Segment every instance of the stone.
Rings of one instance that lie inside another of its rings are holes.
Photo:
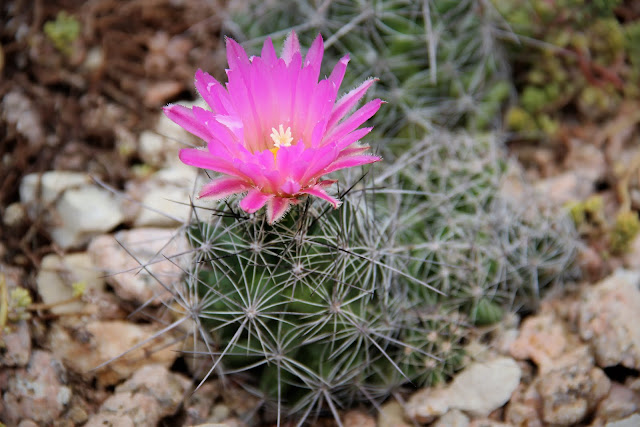
[[[190,248],[186,238],[180,229],[141,228],[132,230],[120,231],[113,236],[107,235],[99,236],[91,241],[87,250],[93,261],[107,276],[106,281],[112,285],[116,294],[121,298],[143,304],[159,305],[164,300],[171,298],[171,291],[182,283],[183,271],[180,267],[187,267],[191,256]]]
[[[376,427],[376,422],[375,418],[370,415],[358,410],[350,410],[343,415],[342,419],[342,423],[344,427]]]
[[[468,417],[458,410],[453,409],[449,411],[444,415],[439,418],[434,424],[433,422],[433,427],[467,427],[470,425],[470,421]]]
[[[587,170],[571,170],[555,176],[538,181],[534,187],[537,192],[545,197],[547,201],[556,206],[561,206],[571,201],[578,200],[583,200],[592,194],[596,177]]]
[[[172,365],[178,354],[179,343],[174,343],[174,338],[167,332],[154,339],[157,328],[151,325],[139,325],[122,321],[91,321],[87,323],[79,322],[72,326],[66,326],[58,322],[53,324],[48,338],[50,347],[56,356],[62,360],[68,368],[86,377],[96,377],[99,386],[109,386],[129,377],[135,372],[151,362],[167,367]],[[136,345],[149,340],[149,344],[133,349]],[[104,366],[96,368],[106,362],[110,362]]]
[[[543,423],[541,418],[542,410],[542,400],[534,384],[521,384],[514,393],[510,401],[506,407],[504,417],[507,422],[515,426],[543,427]]]
[[[41,209],[46,209],[47,205],[53,203],[65,190],[76,188],[80,188],[86,185],[91,185],[92,181],[88,175],[84,173],[65,171],[49,171],[41,174],[37,173],[29,174],[22,178],[19,190],[21,203],[31,207],[35,202],[39,204]],[[37,212],[30,209],[29,214],[33,218]]]
[[[125,219],[119,204],[111,193],[95,185],[87,174],[67,171],[51,171],[41,174],[30,174],[24,177],[20,186],[20,195],[21,201],[26,207],[29,215],[33,220],[44,215],[44,222],[53,240],[64,249],[82,246],[88,242],[91,237],[109,231],[121,223]]]
[[[39,110],[34,104],[32,100],[28,97],[20,90],[16,88],[5,94],[2,99],[2,116],[6,124],[25,137],[29,144],[33,148],[38,148],[44,145],[45,141],[45,135]]]
[[[449,411],[451,401],[448,389],[444,388],[424,388],[413,394],[409,399],[405,407],[405,416],[410,420],[414,420],[419,423],[424,424],[428,424]]]
[[[44,304],[54,304],[71,299],[74,293],[73,284],[83,284],[86,294],[104,291],[105,282],[88,254],[83,252],[66,255],[62,257],[55,254],[50,254],[43,257],[36,279],[37,288]],[[75,301],[49,308],[51,312],[58,315],[83,312],[86,305],[83,301]]]
[[[580,309],[578,326],[582,339],[590,343],[594,351],[597,364],[601,367],[614,366],[620,364],[628,368],[640,370],[640,291],[638,287],[640,280],[640,272],[625,270],[619,270],[593,287],[586,289],[583,294]]]
[[[184,426],[201,424],[208,420],[210,411],[211,411],[215,401],[218,397],[220,384],[216,381],[207,381],[196,391],[190,395],[184,405],[185,409],[185,419]]]
[[[62,365],[52,354],[41,350],[36,350],[32,354],[28,367],[15,370],[8,380],[8,386],[3,396],[4,412],[1,418],[10,425],[17,425],[20,420],[29,419],[39,424],[46,425],[50,424],[61,417],[71,398],[72,392],[70,388],[64,384],[66,374]]]
[[[390,400],[381,406],[378,412],[378,416],[377,420],[378,424],[378,427],[410,427],[411,425],[404,420],[404,409],[398,401],[394,400]]]
[[[640,395],[621,384],[613,382],[609,393],[599,404],[595,415],[595,419],[608,420],[615,420],[624,418],[640,411]]]
[[[61,223],[50,230],[51,236],[58,245],[65,249],[84,245],[93,237],[111,230],[124,221],[124,216],[115,197],[109,192],[95,186],[86,186],[78,189],[67,190],[56,204],[58,217]]]
[[[508,357],[496,357],[495,359],[484,362],[474,362],[455,377],[449,388],[450,407],[459,409],[475,416],[488,416],[491,412],[507,403],[519,384],[522,371],[516,361]]]
[[[84,427],[124,426],[156,427],[162,417],[161,414],[160,404],[152,397],[142,393],[135,394],[130,392],[115,393],[102,404],[99,412],[95,415],[90,417]]]
[[[116,393],[130,392],[134,394],[138,394],[142,393],[152,397],[160,404],[160,415],[163,417],[174,414],[183,401],[186,393],[191,387],[191,380],[184,376],[170,372],[166,366],[157,364],[146,365],[134,373],[133,377],[120,386],[116,387]]]
[[[474,362],[457,375],[449,386],[445,388],[424,389],[412,395],[407,404],[405,410],[406,416],[421,423],[428,423],[445,414],[451,409],[458,409],[474,416],[485,417],[508,402],[513,392],[517,389],[521,375],[521,369],[514,359],[507,357],[497,357],[491,360]]]
[[[587,346],[582,345],[555,360],[554,367],[541,375],[535,380],[536,388],[542,400],[542,418],[545,423],[562,426],[575,425],[584,419],[588,413],[594,409],[607,394],[611,386],[610,381],[602,370],[594,366],[594,362]]]
[[[530,359],[542,370],[550,369],[554,360],[564,352],[568,344],[567,332],[561,321],[551,313],[542,313],[525,319],[520,328],[520,334],[516,340],[511,343],[510,348],[510,353],[514,358],[522,360]]]
[[[134,227],[175,227],[189,222],[193,209],[191,204],[202,205],[204,201],[196,201],[194,195],[196,189],[203,183],[198,180],[198,172],[197,168],[184,165],[180,165],[160,170],[144,181],[132,184],[127,187],[127,193],[132,199],[141,201],[135,210],[134,223]],[[205,211],[200,212],[206,217]]]
[[[21,320],[8,326],[4,332],[0,333],[0,366],[11,367],[22,367],[26,366],[30,359],[32,347],[31,344],[31,337],[27,320]]]
[[[640,414],[634,414],[630,416],[623,419],[614,421],[612,422],[608,422],[604,427],[636,427],[640,425]]]

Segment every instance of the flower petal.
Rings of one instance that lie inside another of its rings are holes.
[[[332,204],[335,210],[340,206],[342,202],[335,198],[331,196],[324,190],[324,186],[316,185],[300,192],[300,193],[304,193],[312,195],[323,199],[327,201]]]
[[[354,130],[374,115],[379,109],[383,101],[379,99],[375,99],[370,101],[345,120],[329,130],[328,134],[324,136],[326,140],[339,139],[343,137]]]
[[[284,216],[287,212],[290,207],[291,203],[291,199],[288,198],[274,197],[267,202],[267,220],[269,224],[273,224]]]
[[[233,107],[226,89],[215,78],[199,69],[195,75],[195,85],[197,90],[204,100],[207,103],[214,113],[227,115],[233,113]]]
[[[353,167],[376,162],[382,159],[381,157],[372,155],[355,155],[342,158],[338,160],[333,163],[323,171],[323,175],[342,169],[347,168]]]
[[[257,211],[263,207],[270,199],[275,196],[272,194],[267,194],[255,189],[251,189],[248,193],[240,202],[240,207],[248,213],[253,213]]]
[[[180,149],[179,156],[180,160],[185,164],[222,173],[224,174],[237,176],[240,175],[231,163],[219,157],[215,157],[210,154],[210,152],[204,150],[191,148]]]
[[[241,193],[246,191],[250,188],[244,179],[233,177],[223,177],[211,181],[203,186],[198,197],[206,197],[215,200],[221,200],[233,194]]]
[[[368,79],[355,89],[352,90],[341,98],[335,105],[329,121],[328,128],[332,127],[342,119],[349,111],[364,95],[367,91],[377,79]]]
[[[180,105],[170,104],[163,108],[165,115],[171,120],[189,132],[202,139],[208,140],[211,136],[204,124],[195,118],[192,109]]]
[[[287,64],[289,64],[296,53],[299,54],[300,52],[300,46],[297,34],[292,30],[285,40],[281,57],[285,62]]]
[[[263,47],[261,53],[261,57],[264,62],[271,67],[275,66],[278,60],[273,43],[270,37],[266,37],[268,38],[264,42]]]

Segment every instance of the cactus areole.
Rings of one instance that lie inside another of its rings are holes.
[[[383,102],[379,99],[370,101],[350,115],[349,113],[376,80],[370,79],[337,100],[338,93],[349,61],[348,54],[337,63],[328,78],[318,81],[324,49],[322,36],[318,35],[303,60],[297,35],[292,31],[285,41],[282,53],[278,59],[271,38],[266,39],[260,56],[249,57],[243,48],[234,40],[226,38],[228,83],[224,86],[210,75],[200,70],[195,75],[196,88],[210,109],[169,105],[164,108],[165,114],[184,129],[207,142],[207,149],[189,148],[180,150],[180,158],[183,163],[223,174],[203,186],[199,196],[218,200],[234,194],[246,193],[239,206],[248,213],[256,212],[266,205],[268,222],[273,223],[283,217],[290,207],[307,194],[322,198],[337,208],[341,202],[326,191],[336,181],[321,178],[337,170],[376,162],[381,158],[367,153],[368,147],[358,141],[372,130],[359,127],[377,112]]]

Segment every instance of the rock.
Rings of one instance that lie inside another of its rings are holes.
[[[640,280],[640,273],[626,270],[620,270],[593,287],[586,289],[583,294],[579,317],[579,328],[582,339],[589,342],[593,348],[598,366],[603,367],[613,366],[620,364],[628,368],[640,370],[640,291],[638,287]]]
[[[539,376],[536,380],[536,388],[542,400],[542,417],[545,423],[564,426],[573,425],[583,420],[588,413],[596,407],[609,391],[611,383],[602,370],[594,366],[593,359],[587,346],[582,345],[555,360],[553,368]]]
[[[640,411],[640,395],[628,388],[620,384],[613,382],[608,395],[602,400],[598,406],[595,417],[596,420],[619,420]]]
[[[148,107],[157,108],[167,103],[168,100],[175,97],[186,88],[185,87],[184,83],[179,81],[163,81],[150,84],[146,91],[145,89],[143,102]]]
[[[449,411],[444,415],[439,418],[433,425],[433,427],[469,427],[470,421],[468,417],[458,410],[453,410]]]
[[[84,427],[124,426],[156,427],[161,418],[161,411],[159,403],[152,397],[145,394],[134,394],[130,392],[123,392],[117,393],[110,397],[102,404],[99,412],[95,415],[90,417]]]
[[[22,91],[18,89],[14,89],[4,95],[2,99],[2,116],[6,124],[25,137],[29,144],[33,148],[38,148],[44,145],[45,141],[45,135],[39,111],[31,99],[24,95]]]
[[[58,171],[52,171],[41,174],[31,174],[24,177],[20,187],[20,197],[32,219],[45,214],[45,223],[54,241],[64,249],[81,246],[87,243],[92,237],[110,230],[122,222],[124,217],[119,204],[111,193],[94,185],[88,175],[82,173]]]
[[[51,237],[63,248],[78,247],[85,244],[93,237],[109,231],[117,226],[124,220],[124,216],[114,196],[107,191],[95,186],[88,186],[77,189],[67,190],[57,204],[57,214],[62,224],[51,229]]]
[[[217,381],[207,381],[197,391],[190,395],[185,403],[185,412],[186,416],[183,425],[187,426],[200,424],[208,420],[209,414],[219,394],[219,385]]]
[[[146,364],[154,363],[169,367],[178,355],[177,350],[180,343],[173,343],[174,339],[168,332],[152,341],[156,328],[150,325],[138,325],[122,321],[92,321],[86,324],[79,322],[75,325],[65,327],[59,322],[52,325],[49,335],[49,345],[56,356],[63,360],[67,367],[80,374],[87,376],[95,376],[100,386],[106,386],[115,384],[128,377]],[[130,351],[136,345],[146,340],[151,340],[149,344]],[[92,371],[109,360],[113,360],[99,369]]]
[[[0,366],[11,367],[23,367],[27,365],[31,357],[32,346],[31,344],[32,338],[28,322],[24,320],[9,324],[4,331],[0,331],[0,362]],[[24,271],[18,268],[0,264],[0,280],[4,279],[8,294],[24,283],[25,277]]]
[[[132,199],[141,201],[135,210],[134,225],[138,227],[174,227],[188,222],[192,214],[192,205],[202,205],[204,201],[196,201],[194,196],[196,188],[200,188],[200,183],[196,184],[198,176],[198,169],[184,165],[180,165],[160,170],[151,176],[148,180],[127,186],[127,193]],[[201,210],[200,214],[207,216],[206,212]]]
[[[636,427],[640,425],[640,414],[635,414],[623,419],[607,423],[604,427]]]
[[[77,283],[84,285],[85,293],[104,292],[105,283],[103,279],[87,253],[74,253],[63,257],[54,254],[46,255],[42,260],[36,280],[38,291],[45,304],[54,304],[72,298],[74,293],[73,285]],[[61,305],[52,307],[50,311],[55,314],[82,313],[86,304],[81,301],[75,301]]]
[[[505,410],[505,421],[515,426],[542,427],[543,423],[541,418],[542,410],[542,400],[534,384],[521,384],[512,396],[512,397]]]
[[[47,425],[59,419],[63,413],[71,398],[72,390],[64,384],[65,373],[63,366],[47,351],[35,350],[27,368],[18,369],[9,377],[7,389],[3,396],[4,404],[4,412],[0,418],[10,425],[17,425],[20,420],[29,419],[40,424]]]
[[[342,423],[344,427],[376,427],[376,423],[375,418],[361,411],[357,410],[350,410],[343,415]]]
[[[391,400],[381,406],[378,412],[378,427],[410,427],[409,423],[405,422],[404,417],[404,409],[400,403],[395,400]]]
[[[42,210],[57,199],[65,190],[76,188],[80,188],[87,185],[91,185],[92,181],[88,175],[83,173],[66,171],[51,171],[40,174],[36,173],[26,175],[21,182],[19,190],[21,203],[31,207],[37,203]],[[40,212],[30,209],[29,214],[33,217]]]
[[[508,357],[499,357],[485,362],[474,362],[455,377],[449,388],[450,407],[459,409],[476,416],[488,416],[491,412],[507,403],[520,382],[521,370],[516,361]]]
[[[130,392],[134,394],[138,394],[142,393],[152,397],[160,404],[162,417],[174,414],[183,401],[185,394],[191,387],[191,380],[181,375],[170,372],[166,366],[154,364],[144,366],[135,373],[132,378],[116,388],[116,393]]]
[[[550,313],[545,313],[530,317],[524,320],[520,329],[520,334],[516,340],[511,343],[510,348],[510,353],[514,358],[523,360],[530,359],[542,370],[549,369],[553,364],[553,360],[561,355],[566,349],[568,342],[567,333],[561,321],[557,317]]]
[[[405,407],[405,415],[410,420],[414,420],[419,423],[424,424],[429,423],[448,412],[450,407],[450,396],[447,388],[424,388],[411,396]]]
[[[14,202],[9,205],[5,208],[4,215],[2,219],[4,224],[5,225],[10,228],[17,227],[24,224],[26,221],[27,216],[25,208],[23,204],[18,202]]]
[[[186,238],[180,230],[147,228],[142,228],[118,232],[114,236],[104,235],[93,239],[87,250],[96,265],[107,275],[107,282],[112,285],[116,294],[123,299],[134,301],[141,304],[149,302],[153,305],[159,305],[162,301],[171,297],[171,290],[182,282],[183,271],[181,267],[186,267],[190,259],[190,249]]]
[[[458,409],[476,416],[488,416],[491,412],[507,403],[519,384],[521,373],[521,369],[513,359],[506,357],[498,357],[491,360],[480,362],[474,362],[454,378],[453,382],[446,388],[424,389],[411,396],[405,410],[408,417],[422,423],[427,423],[444,414],[450,409]]]
[[[7,327],[4,332],[0,333],[0,348],[3,348],[0,352],[0,366],[11,367],[25,367],[29,361],[31,354],[31,337],[28,324],[26,320],[22,320]]]
[[[561,206],[568,202],[575,200],[583,200],[592,194],[594,186],[595,180],[592,174],[587,171],[577,170],[571,170],[552,177],[540,180],[536,183],[535,188],[538,193],[545,196],[549,202],[557,206]]]

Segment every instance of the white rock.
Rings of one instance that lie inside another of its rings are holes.
[[[87,253],[68,254],[63,257],[53,254],[48,255],[43,258],[36,280],[38,291],[45,304],[52,304],[72,298],[73,294],[73,283],[84,283],[86,293],[103,291],[105,283],[103,279]],[[58,314],[78,313],[83,311],[85,304],[81,301],[76,301],[62,305],[51,307],[51,313]]]
[[[462,371],[453,381],[449,387],[450,407],[465,411],[475,416],[488,416],[490,412],[506,404],[519,384],[522,370],[514,359],[507,357],[499,357],[486,362],[475,362]]]
[[[607,423],[604,427],[635,427],[640,426],[640,414],[635,414],[623,419]]]
[[[116,233],[115,236],[105,235],[93,239],[89,246],[87,251],[95,263],[107,275],[107,282],[112,285],[117,295],[124,299],[142,303],[149,302],[154,305],[160,304],[162,300],[171,297],[169,290],[181,283],[183,272],[180,266],[185,267],[190,259],[190,248],[185,236],[178,230],[172,229],[141,228]],[[141,267],[146,264],[147,270]]]
[[[640,280],[640,272],[625,270],[620,270],[593,287],[587,289],[583,295],[579,318],[579,328],[581,337],[590,343],[593,348],[597,363],[601,368],[620,364],[631,369],[640,369],[640,291],[638,287]]]
[[[110,230],[122,222],[124,218],[119,204],[111,193],[94,185],[89,176],[83,173],[60,171],[51,171],[43,174],[31,174],[24,177],[20,186],[20,197],[22,202],[27,208],[28,214],[33,218],[39,215],[45,215],[45,223],[54,241],[64,249],[84,245],[92,237]]]
[[[56,205],[59,219],[62,223],[51,230],[51,235],[55,242],[63,248],[77,247],[86,243],[94,236],[107,232],[114,228],[124,220],[124,216],[115,197],[107,191],[94,186],[86,186],[78,189],[67,190]]]
[[[133,185],[128,188],[128,194],[134,199],[141,201],[133,224],[137,227],[170,227],[185,223],[189,220],[192,210],[191,203],[200,205],[201,203],[195,201],[194,192],[201,185],[198,181],[198,172],[197,168],[184,165],[178,165],[173,167],[160,170],[153,175],[146,181],[137,185]]]
[[[27,175],[22,179],[19,190],[21,202],[28,205],[38,202],[45,208],[66,190],[72,188],[78,188],[91,183],[91,179],[87,174],[83,173],[64,171],[50,171],[42,174],[35,173]]]
[[[445,388],[424,388],[411,396],[405,407],[405,413],[408,419],[416,421],[420,423],[429,423],[438,417],[446,413],[450,409],[451,401],[449,390]]]
[[[433,427],[469,427],[470,421],[468,417],[458,410],[455,409],[448,412],[444,415],[438,419],[438,421],[433,424]]]

